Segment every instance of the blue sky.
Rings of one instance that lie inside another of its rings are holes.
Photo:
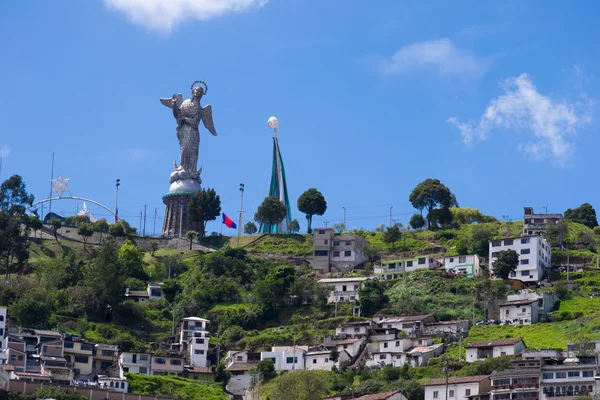
[[[245,220],[249,220],[268,191],[273,135],[265,123],[272,114],[280,119],[279,137],[295,219],[306,222],[295,206],[298,195],[312,186],[322,191],[329,203],[326,215],[314,219],[314,226],[341,221],[346,206],[348,227],[373,228],[388,221],[391,205],[393,218],[405,223],[414,211],[407,199],[414,186],[427,177],[438,178],[454,192],[461,206],[477,207],[490,216],[520,219],[525,205],[558,213],[587,201],[594,205],[599,193],[595,168],[598,139],[597,100],[600,96],[598,2],[519,1],[502,2],[459,1],[455,2],[311,0],[151,0],[39,1],[29,3],[9,2],[0,6],[0,155],[4,156],[0,179],[20,173],[38,200],[48,196],[52,151],[56,153],[55,174],[70,178],[71,193],[114,207],[114,179],[121,178],[120,214],[137,227],[144,204],[148,209],[147,232],[152,232],[154,208],[161,226],[164,209],[161,197],[168,189],[173,160],[179,157],[172,115],[157,99],[179,92],[188,97],[191,82],[202,78],[210,88],[202,104],[212,104],[217,138],[202,130],[199,162],[205,187],[214,187],[221,196],[223,211],[237,220],[240,182],[245,184]],[[54,202],[53,208],[71,216],[75,211],[75,201]],[[207,230],[220,231],[219,223],[212,222]],[[100,217],[107,212],[90,207]]]

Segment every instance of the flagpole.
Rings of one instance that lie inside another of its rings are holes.
[[[220,229],[220,234],[222,237],[222,233],[224,222],[224,217],[222,214],[222,223]]]
[[[244,185],[242,182],[239,189],[241,193],[240,204],[240,212],[239,219],[238,232],[237,245],[239,248],[240,244],[240,237],[242,228],[243,208],[243,203]]]

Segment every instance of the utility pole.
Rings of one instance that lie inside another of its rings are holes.
[[[392,227],[392,212],[393,206],[391,206],[390,209],[390,218],[389,227]]]
[[[242,182],[239,186],[240,196],[240,212],[239,217],[238,232],[237,245],[239,248],[240,244],[240,238],[242,230],[243,216],[243,197],[245,186]]]
[[[155,207],[154,217],[153,230],[153,236],[156,236],[155,232],[156,222],[157,212],[157,208]]]
[[[344,211],[344,222],[343,220],[344,226],[344,230],[347,230],[346,223],[346,211],[347,211],[345,207],[342,207]]]
[[[118,195],[120,183],[120,179],[116,179],[116,192],[115,211],[115,223],[118,222]]]
[[[142,227],[143,213],[144,212],[140,211],[140,219],[139,226],[138,235],[141,235],[142,231]]]
[[[144,215],[143,232],[143,236],[146,236],[146,224],[147,212],[147,208],[145,204],[144,207]]]
[[[52,182],[53,178],[54,162],[54,151],[52,154],[52,158],[51,177],[51,182],[50,189],[49,198],[52,198],[52,191],[53,187]],[[51,212],[51,208],[52,202],[50,199],[49,204],[49,213]]]
[[[449,376],[448,378],[449,372],[449,360],[446,356],[444,360],[445,362],[445,372],[446,388],[446,393],[445,400],[448,400],[448,384]]]
[[[325,223],[325,228],[329,227],[328,226],[329,221],[327,220],[323,221],[324,225]]]
[[[476,325],[475,316],[475,289],[473,289],[473,294],[472,311],[472,326],[474,326]]]

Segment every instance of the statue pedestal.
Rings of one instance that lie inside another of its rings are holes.
[[[188,184],[174,185],[179,182],[175,182],[171,185],[171,189],[181,189],[185,187],[186,191],[180,190],[170,190],[169,193],[163,196],[163,202],[166,206],[166,210],[165,215],[162,233],[164,237],[183,237],[187,231],[199,231],[199,225],[195,222],[188,219],[188,207],[192,197],[196,193],[200,190],[200,184],[196,180],[197,190]]]

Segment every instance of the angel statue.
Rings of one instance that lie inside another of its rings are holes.
[[[174,173],[171,174],[170,181],[172,183],[179,180],[192,179],[197,180],[201,182],[200,177],[201,170],[196,171],[199,151],[200,138],[198,126],[201,119],[206,129],[213,135],[217,136],[212,117],[212,109],[210,105],[203,107],[199,104],[203,95],[207,93],[207,86],[205,82],[198,80],[191,85],[191,89],[192,93],[190,98],[184,101],[181,94],[176,94],[169,98],[160,98],[160,102],[173,110],[173,114],[177,122],[176,134],[180,145],[180,166],[174,161]],[[205,87],[196,86],[196,84],[201,84]]]

